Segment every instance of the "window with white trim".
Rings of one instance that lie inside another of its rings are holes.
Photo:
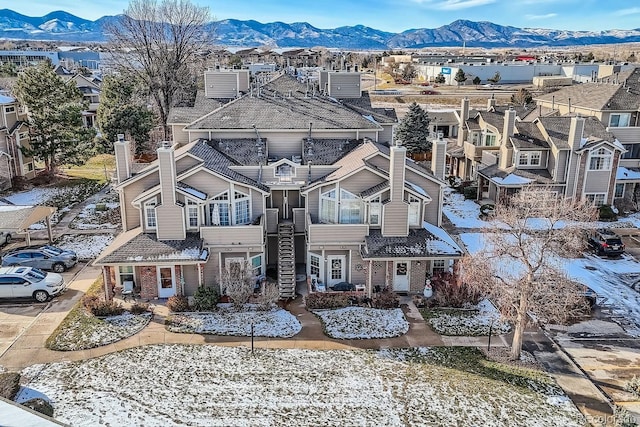
[[[481,145],[488,147],[492,147],[497,145],[497,135],[488,131],[484,131],[486,132],[483,132],[483,144]]]
[[[30,162],[25,165],[26,167],[27,172],[30,172],[34,170],[34,166],[32,162]]]
[[[420,216],[420,208],[421,200],[416,197],[409,195],[409,200],[408,198],[409,203],[408,216],[409,226],[417,226],[421,225]]]
[[[541,162],[541,151],[521,151],[519,154],[518,165],[523,166],[539,166]]]
[[[319,256],[310,253],[309,256],[309,274],[312,275],[316,275],[316,277],[320,278],[320,265],[321,259]]]
[[[242,224],[250,224],[250,210],[249,195],[235,190],[234,197],[234,204],[235,224],[239,225]]]
[[[134,270],[133,266],[119,266],[118,270],[119,278],[119,283],[122,284],[126,281],[130,281],[133,282],[134,280]]]
[[[611,114],[609,118],[609,126],[612,127],[627,127],[630,125],[631,113],[614,113],[616,114]]]
[[[279,181],[282,182],[290,182],[292,181],[293,173],[291,165],[287,164],[283,164],[279,166],[278,167],[275,174],[275,175],[279,177]]]
[[[592,194],[585,194],[586,199],[592,204],[595,206],[601,206],[605,204],[606,193],[594,193]]]
[[[438,259],[432,261],[432,272],[434,273],[445,272],[446,260]]]
[[[251,264],[253,277],[257,277],[262,275],[263,274],[262,265],[262,255],[258,255],[251,258]]]
[[[381,197],[379,196],[370,201],[369,216],[369,225],[381,225]]]
[[[208,205],[209,209],[208,210],[209,224],[215,226],[226,226],[231,225],[229,209],[229,200],[228,193],[226,191],[222,193],[211,199]]]
[[[149,229],[154,229],[157,227],[156,210],[156,205],[157,203],[155,199],[149,201],[144,204],[145,219],[146,227]]]
[[[615,192],[614,197],[619,198],[624,196],[624,188],[625,184],[623,183],[617,183],[615,187]]]
[[[358,224],[362,222],[361,218],[362,202],[359,197],[345,190],[341,189],[340,192],[340,218],[339,222],[342,224]]]
[[[9,106],[5,107],[5,113],[8,113],[15,112],[15,106]]]
[[[589,164],[589,170],[611,170],[611,168],[613,157],[613,152],[603,147],[602,147],[590,153]]]
[[[197,228],[199,225],[199,208],[196,202],[195,202],[187,198],[187,203],[186,207],[187,213],[187,224],[188,228]]]
[[[320,207],[320,223],[336,223],[336,203],[337,205],[336,189],[331,190],[321,194]]]

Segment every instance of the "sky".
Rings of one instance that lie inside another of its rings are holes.
[[[242,0],[224,1],[190,0],[196,4],[209,7],[214,20],[233,19],[258,21],[263,23],[279,21],[287,23],[307,22],[318,28],[326,29],[344,26],[363,25],[380,30],[399,33],[406,30],[418,28],[436,28],[460,19],[476,21],[488,21],[498,24],[518,27],[597,31],[615,29],[631,29],[640,28],[640,2],[636,0],[615,0],[610,3],[602,0],[311,0]],[[118,15],[128,7],[129,0],[25,0],[8,5],[10,9],[28,16],[42,16],[52,11],[63,10],[85,19],[94,20],[105,15]]]

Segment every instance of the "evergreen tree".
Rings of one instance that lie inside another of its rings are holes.
[[[461,69],[459,68],[454,78],[455,81],[459,84],[465,82],[467,79],[465,72]]]
[[[474,85],[478,86],[481,82],[481,80],[477,75],[472,81]]]
[[[417,103],[413,102],[409,107],[407,114],[397,127],[396,133],[396,137],[407,149],[408,153],[414,154],[431,150],[431,142],[428,141],[430,120],[426,111],[420,107]]]
[[[105,78],[102,85],[101,100],[97,113],[98,125],[105,141],[105,151],[109,153],[112,149],[112,142],[117,139],[117,134],[124,134],[134,142],[134,150],[137,156],[149,151],[149,133],[153,127],[153,114],[146,106],[141,98],[136,95],[142,92],[136,84],[135,78],[125,75],[112,75]]]
[[[439,73],[436,77],[434,81],[438,84],[442,84],[446,82],[444,75],[441,73]]]
[[[82,112],[85,108],[82,101],[82,94],[77,88],[73,80],[66,82],[54,72],[49,62],[44,62],[37,66],[29,68],[18,77],[14,90],[16,96],[22,105],[27,107],[31,141],[30,145],[21,147],[23,154],[45,162],[46,173],[53,174],[62,162],[66,164],[82,165],[93,152],[93,140],[95,136],[95,130],[84,126],[82,119]]]
[[[492,78],[486,79],[491,83],[496,84],[501,80],[501,76],[499,71],[496,71],[496,72]]]

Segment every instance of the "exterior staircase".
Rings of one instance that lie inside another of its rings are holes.
[[[278,224],[278,286],[280,299],[295,298],[296,275],[295,266],[294,228],[293,222],[287,222]]]

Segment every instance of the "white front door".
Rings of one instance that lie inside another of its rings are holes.
[[[393,289],[393,291],[400,292],[409,292],[409,263],[402,261],[395,261],[394,264]]]
[[[167,298],[176,295],[176,290],[175,271],[173,267],[158,267],[158,298]]]
[[[332,286],[340,282],[346,281],[346,277],[345,273],[346,267],[346,256],[340,255],[336,255],[327,257],[328,265],[328,281],[327,279],[328,286]]]

